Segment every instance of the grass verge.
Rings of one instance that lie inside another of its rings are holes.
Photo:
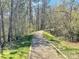
[[[69,59],[79,59],[79,43],[75,43],[67,41],[64,40],[64,38],[56,37],[47,32],[44,32],[43,34],[44,38],[45,38],[50,41],[54,43],[57,48],[61,50],[64,54],[68,56]]]
[[[21,37],[14,43],[14,47],[13,48],[9,50],[9,49],[4,50],[3,55],[0,54],[0,59],[28,59],[29,52],[32,39],[32,35],[28,35],[28,36]]]

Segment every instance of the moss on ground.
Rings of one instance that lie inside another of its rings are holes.
[[[51,35],[51,34],[47,32],[43,32],[43,34],[44,38],[45,38],[50,41],[57,43],[60,43],[60,39],[59,41],[58,38],[53,35]]]
[[[56,47],[62,51],[63,53],[69,57],[69,59],[79,59],[79,43],[75,43],[63,40],[65,39],[63,38],[57,37],[53,35],[51,35],[51,34],[47,32],[43,32],[44,39],[45,38],[49,40],[49,41],[54,42]]]
[[[27,35],[29,36],[20,37],[14,44],[16,45],[12,48],[14,49],[9,50],[9,49],[4,50],[3,54],[1,55],[0,53],[0,59],[28,59],[29,52],[32,39],[32,35]]]

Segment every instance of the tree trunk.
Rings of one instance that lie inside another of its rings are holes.
[[[3,15],[3,9],[1,7],[1,14],[2,24],[2,28],[3,40],[4,40],[3,45],[4,46],[6,41],[5,38],[5,31],[4,26]]]
[[[45,25],[46,17],[46,10],[47,4],[47,0],[42,0],[42,14],[41,25],[41,29],[45,29]]]
[[[36,27],[38,31],[40,29],[40,25],[39,14],[39,0],[38,1],[38,6],[36,12],[37,12],[36,19]]]
[[[1,19],[1,11],[0,13],[0,53],[1,51],[1,47],[2,43],[1,38],[1,28],[2,24]],[[0,12],[1,10],[1,0],[0,1]]]
[[[11,0],[11,15],[8,17],[10,17],[9,20],[10,24],[9,22],[9,27],[8,38],[8,42],[10,43],[10,47],[11,47],[13,38],[12,26],[13,20],[13,0]]]
[[[32,22],[32,0],[29,0],[29,20],[31,24]]]
[[[3,53],[3,48],[5,45],[5,32],[4,27],[3,14],[3,7],[1,1],[1,0],[0,1],[0,10],[1,8],[0,13],[0,17],[1,15],[0,20],[0,43],[2,51]],[[2,33],[3,35],[1,37],[1,31],[2,29]],[[1,40],[2,38],[3,36],[3,40]]]

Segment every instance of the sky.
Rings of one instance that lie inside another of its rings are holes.
[[[51,0],[49,3],[49,5],[55,6],[62,3],[60,2],[63,0]],[[75,1],[79,3],[79,0],[75,0]]]
[[[53,7],[56,7],[57,5],[62,4],[62,0],[49,0],[50,2],[49,2],[49,5],[53,6]],[[75,0],[77,3],[79,3],[79,0]],[[33,3],[33,5],[37,5],[38,3],[36,4],[36,3]],[[69,1],[69,0],[68,0]],[[71,1],[71,0],[70,0]],[[40,4],[41,4],[41,3]]]
[[[75,0],[78,2],[79,4],[79,0]]]
[[[48,3],[51,5],[55,6],[60,3],[60,0],[52,0]]]

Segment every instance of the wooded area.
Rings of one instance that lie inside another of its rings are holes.
[[[43,30],[50,31],[53,35],[58,36],[62,36],[67,40],[75,42],[78,42],[79,40],[79,2],[78,2],[75,0],[61,0],[61,3],[55,6],[50,5],[49,2],[52,0],[0,0],[0,51],[3,52],[3,50],[5,47],[12,48],[13,45],[16,40],[18,40],[20,36],[22,36],[27,35],[35,31]]]

